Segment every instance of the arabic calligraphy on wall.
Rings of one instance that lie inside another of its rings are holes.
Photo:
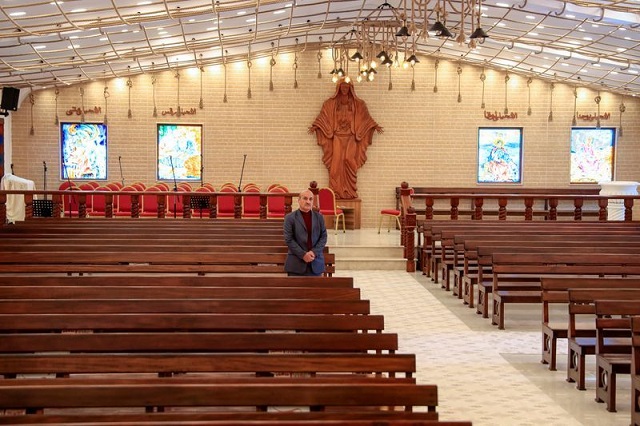
[[[484,115],[485,119],[493,121],[495,121],[507,119],[517,119],[519,115],[515,112],[508,113],[506,114],[500,113],[496,111],[492,112],[484,110]]]
[[[74,115],[74,114],[79,116],[83,114],[100,114],[102,111],[100,106],[96,106],[92,108],[82,110],[84,109],[74,106],[66,111],[66,115],[69,116]],[[178,116],[185,115],[196,115],[198,109],[194,108],[188,108],[190,109],[181,108],[177,109],[169,108],[169,110],[162,111],[161,113],[164,117],[164,115]]]
[[[177,115],[177,116],[190,114],[188,115],[196,115],[197,111],[196,108],[185,109],[183,108],[179,108],[174,111],[174,110],[175,109],[171,108],[169,110],[160,112],[163,115],[170,115],[172,116]]]
[[[78,115],[82,115],[83,113],[83,109],[80,107],[73,107],[66,111],[66,115],[70,116],[75,114]],[[84,113],[84,114],[88,114],[93,113],[97,114],[101,113],[101,107],[97,106],[94,107],[90,109],[84,109]]]
[[[597,113],[591,114],[593,113],[577,113],[576,116],[577,119],[587,121],[594,121],[598,119],[598,115]],[[600,114],[599,117],[602,120],[607,120],[611,118],[611,114],[608,112],[602,114]]]

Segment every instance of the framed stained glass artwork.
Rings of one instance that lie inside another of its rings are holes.
[[[103,123],[82,123],[62,122],[60,128],[61,164],[60,175],[62,180],[72,179],[77,180],[107,180],[107,125]]]
[[[478,156],[477,183],[522,183],[522,162],[523,140],[523,132],[522,128],[510,127],[502,127],[500,128],[492,127],[482,128],[478,128]]]
[[[574,184],[586,183],[590,184],[604,182],[611,182],[614,178],[614,168],[616,131],[615,128],[599,128],[573,127],[571,131],[570,179],[570,183]]]
[[[195,181],[201,179],[202,169],[202,148],[203,126],[199,124],[157,124],[157,174],[158,180],[170,180]]]

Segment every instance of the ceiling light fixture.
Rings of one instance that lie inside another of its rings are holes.
[[[429,37],[452,38],[457,34],[456,41],[461,44],[468,42],[470,48],[475,49],[477,43],[482,43],[489,35],[481,27],[482,0],[436,0],[434,5],[430,10],[426,10],[424,0],[403,0],[397,8],[385,1],[368,15],[356,19],[351,25],[351,29],[331,43],[334,65],[329,74],[334,82],[349,76],[349,62],[358,64],[350,69],[354,75],[349,79],[359,82],[371,81],[375,78],[376,68],[380,63],[388,68],[409,69],[421,62],[416,55],[419,39],[426,41]],[[462,14],[454,27],[447,28],[447,8]],[[435,22],[428,19],[433,16],[437,17]]]

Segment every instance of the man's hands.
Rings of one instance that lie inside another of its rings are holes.
[[[311,251],[306,252],[304,256],[303,255],[303,260],[307,263],[309,263],[315,260],[315,254],[314,252],[310,250]]]

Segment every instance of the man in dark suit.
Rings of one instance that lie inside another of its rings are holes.
[[[312,210],[314,197],[310,190],[303,190],[298,197],[299,209],[288,214],[284,221],[284,238],[288,248],[288,253],[284,268],[290,276],[302,276],[306,275],[319,276],[324,272],[325,266],[323,251],[327,241],[327,232],[323,215],[316,211]]]

